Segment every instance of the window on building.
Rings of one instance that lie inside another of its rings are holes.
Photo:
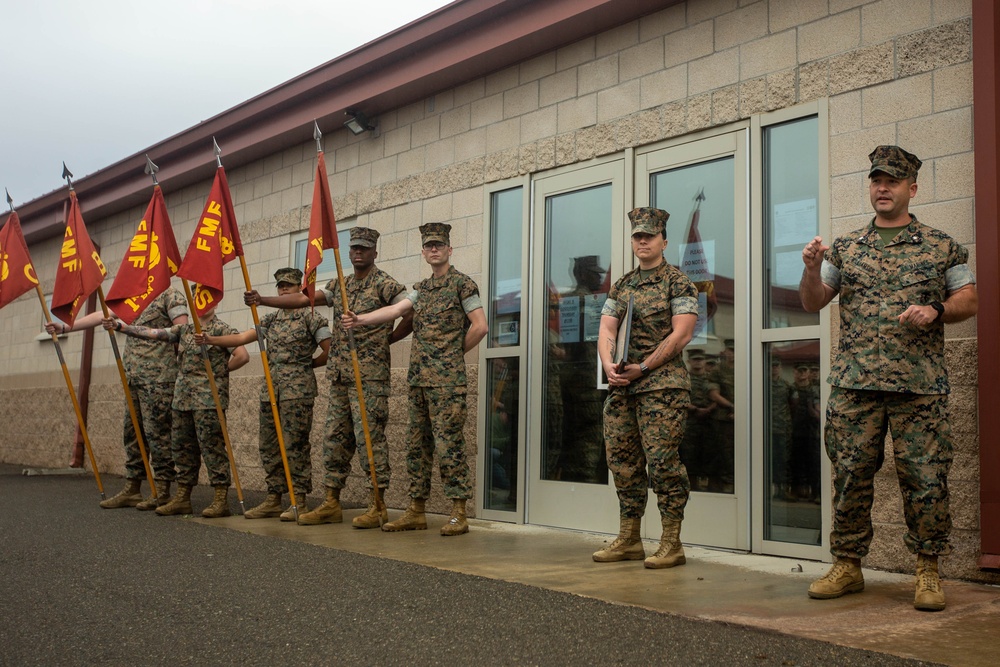
[[[292,235],[292,266],[304,271],[306,259],[306,251],[308,243],[308,231]],[[350,230],[354,225],[346,226],[339,221],[337,226],[341,264],[346,276],[352,270],[349,256]],[[336,262],[333,249],[327,249],[324,253],[323,261],[317,269],[317,275],[316,284],[325,285],[328,281],[337,277]]]

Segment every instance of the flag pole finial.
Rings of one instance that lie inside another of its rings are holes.
[[[702,187],[698,193],[695,198],[696,201],[702,201],[706,200],[706,198],[704,194],[704,187]]]
[[[154,186],[159,185],[157,179],[156,174],[159,170],[159,168],[149,157],[146,153],[146,166],[144,172],[152,177],[152,179]]]
[[[64,160],[63,163],[63,167],[62,178],[66,180],[69,188],[72,192],[73,188],[74,190],[72,181],[73,175],[68,168]]]
[[[321,140],[323,135],[318,126],[318,122],[314,118],[314,128],[313,137],[316,142],[317,153],[322,153],[323,151]]]
[[[216,158],[217,167],[222,167],[221,158],[222,151],[213,135],[213,148],[214,154]]]
[[[16,212],[13,206],[13,200],[10,194],[8,189],[5,187],[6,199],[11,212],[12,213]]]

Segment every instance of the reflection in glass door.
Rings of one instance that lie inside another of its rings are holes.
[[[830,513],[823,510],[823,498],[828,495],[822,439],[821,316],[804,311],[797,292],[802,267],[801,248],[820,232],[820,221],[824,203],[820,194],[821,172],[819,120],[816,115],[788,118],[772,117],[772,123],[761,128],[762,167],[759,176],[762,193],[759,244],[753,251],[763,269],[755,281],[755,303],[761,304],[753,336],[762,352],[763,367],[753,386],[762,388],[753,395],[759,397],[760,431],[762,447],[760,467],[761,490],[755,515],[763,519],[755,530],[755,542],[763,552],[805,557],[824,557],[822,546]]]
[[[653,205],[673,212],[668,224],[667,261],[677,266],[695,283],[699,291],[699,317],[694,336],[686,350],[692,385],[692,409],[680,455],[688,471],[692,491],[721,494],[734,494],[735,388],[735,345],[733,213],[734,203],[734,157],[728,156],[656,173],[651,176],[651,198]]]
[[[543,348],[545,399],[542,479],[593,484],[608,484],[608,472],[604,452],[602,409],[606,391],[597,388],[596,363],[600,315],[610,284],[610,252],[611,184],[606,184],[584,190],[547,197],[545,208],[546,235],[545,276],[549,312],[546,324],[546,344]]]
[[[747,207],[745,133],[740,131],[709,137],[649,152],[637,157],[636,205],[649,204],[668,211],[666,260],[681,269],[698,287],[699,315],[693,338],[683,353],[691,381],[691,400],[680,455],[691,482],[691,493],[685,513],[684,542],[734,549],[749,549],[749,444],[747,435],[747,343],[746,339]],[[645,537],[658,537],[659,525],[647,517],[643,529]]]
[[[599,387],[597,350],[600,315],[612,278],[622,273],[622,243],[614,237],[622,233],[624,217],[622,199],[623,163],[618,161],[564,172],[536,180],[533,202],[532,341],[529,388],[532,413],[529,460],[533,466],[529,478],[528,522],[610,533],[617,525],[617,502],[606,464],[603,428],[603,407],[606,391]]]

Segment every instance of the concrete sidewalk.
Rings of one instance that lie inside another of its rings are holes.
[[[564,530],[472,520],[470,534],[445,539],[437,532],[447,517],[428,514],[429,530],[398,533],[353,529],[349,521],[363,510],[346,510],[343,524],[303,526],[276,520],[247,520],[240,516],[214,520],[194,519],[203,524],[468,574],[538,587],[693,618],[725,622],[909,658],[966,667],[993,667],[1000,658],[1000,588],[950,580],[945,582],[948,609],[941,612],[921,612],[913,609],[914,577],[866,569],[866,591],[827,601],[810,600],[805,593],[811,581],[827,571],[829,564],[686,547],[687,565],[669,570],[646,570],[639,561],[603,564],[593,562],[590,555],[612,538]],[[656,549],[654,543],[647,543],[647,554]]]

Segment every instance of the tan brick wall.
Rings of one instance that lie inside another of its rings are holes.
[[[692,0],[510,67],[413,104],[380,114],[377,132],[356,137],[333,127],[324,139],[329,178],[339,220],[377,227],[382,232],[379,265],[408,285],[428,274],[419,256],[419,224],[444,219],[454,225],[455,264],[482,284],[483,191],[489,183],[606,155],[821,98],[828,98],[832,228],[839,234],[866,223],[869,209],[865,188],[866,154],[878,143],[901,143],[925,160],[914,210],[921,220],[950,232],[973,253],[971,0]],[[267,290],[274,270],[290,262],[290,233],[307,230],[315,164],[313,143],[306,142],[229,172],[252,283]],[[956,471],[956,570],[969,579],[983,577],[974,569],[976,457],[975,380],[964,365],[976,360],[975,324],[970,322],[948,327],[949,361],[959,378],[952,412],[962,424]],[[38,329],[37,306],[25,296],[2,312],[0,333],[8,343],[0,356],[1,416],[32,409],[14,386],[60,388],[49,344],[32,340]],[[401,376],[406,360],[405,347],[394,351],[393,415],[390,431],[396,474],[389,500],[397,507],[403,505],[405,402]],[[892,514],[891,489],[885,487],[872,564],[891,569],[909,569],[910,557],[900,552],[900,517]],[[108,219],[87,221],[113,272],[143,208],[134,208]],[[205,182],[166,196],[181,250],[192,234],[210,184]],[[241,463],[251,472],[256,464],[255,399],[235,406]],[[13,461],[24,455],[61,464],[58,454],[21,443],[36,443],[34,424],[17,438],[0,435],[0,460]],[[250,316],[239,300],[243,277],[234,263],[225,272],[231,292],[220,308],[220,318],[241,329],[250,325]],[[252,397],[260,361],[237,374],[234,390]],[[33,247],[38,267],[52,266],[59,248],[54,240]],[[94,367],[107,368],[112,362],[106,340],[97,339]],[[63,339],[71,368],[79,365],[79,335]],[[115,461],[114,431],[121,419],[108,416],[106,447],[109,461]],[[475,456],[474,410],[470,412],[469,454]],[[71,424],[61,416],[64,438],[70,437]],[[318,425],[325,406],[317,404]],[[94,389],[115,393],[114,385]]]

